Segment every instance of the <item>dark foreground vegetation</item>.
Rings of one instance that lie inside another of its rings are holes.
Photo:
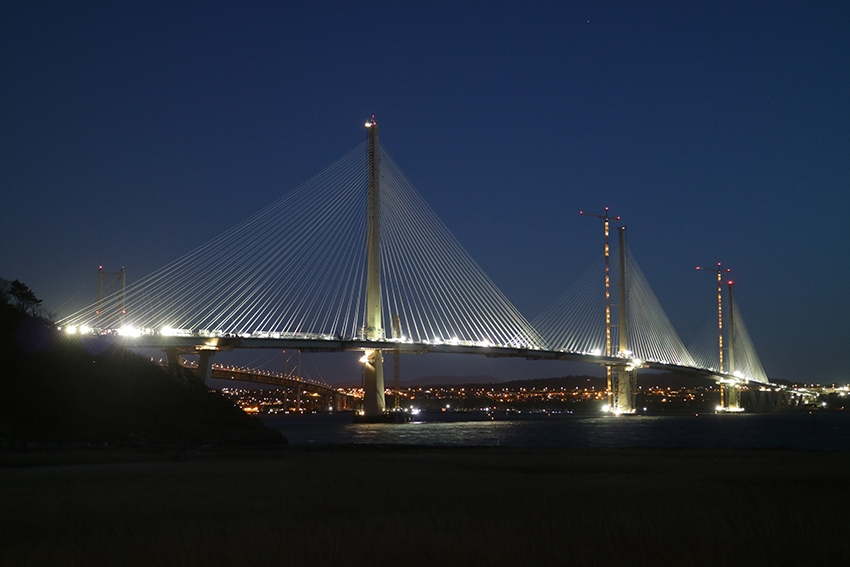
[[[127,444],[131,445],[166,444],[206,444],[282,442],[280,434],[267,428],[258,420],[245,414],[228,400],[209,390],[189,373],[177,378],[143,358],[114,344],[110,340],[81,342],[53,330],[49,319],[38,312],[40,300],[24,285],[16,281],[0,287],[0,448],[17,449],[38,444]]]
[[[308,565],[388,566],[483,565],[664,565],[687,566],[746,565],[842,565],[850,554],[850,483],[850,453],[772,450],[554,450],[497,448],[417,448],[360,446],[305,449],[206,450],[178,456],[170,452],[127,455],[123,464],[114,451],[101,456],[107,462],[43,467],[53,459],[66,463],[69,456],[58,453],[12,455],[0,469],[0,565],[126,566],[171,565],[235,566]]]

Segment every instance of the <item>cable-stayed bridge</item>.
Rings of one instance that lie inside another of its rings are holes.
[[[378,125],[368,121],[368,139],[302,186],[219,236],[133,284],[98,299],[96,303],[60,321],[60,326],[74,333],[114,334],[129,346],[164,348],[172,359],[185,352],[200,354],[199,373],[209,379],[213,353],[236,348],[292,348],[306,351],[363,350],[365,413],[374,417],[384,413],[383,352],[406,353],[441,352],[590,362],[608,367],[610,405],[615,411],[632,412],[637,368],[669,369],[715,377],[733,394],[740,382],[768,382],[732,297],[733,326],[727,325],[727,344],[716,349],[688,350],[682,343],[625,244],[625,232],[620,228],[617,260],[612,270],[608,242],[609,219],[606,210],[604,264],[593,269],[532,323],[517,310],[465,250],[412,185],[378,139]],[[731,409],[737,408],[736,395],[729,395]]]

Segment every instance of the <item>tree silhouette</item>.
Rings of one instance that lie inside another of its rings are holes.
[[[18,280],[14,280],[9,287],[7,293],[12,299],[15,306],[25,313],[30,313],[34,314],[36,310],[43,300],[37,298],[32,290],[27,286]]]

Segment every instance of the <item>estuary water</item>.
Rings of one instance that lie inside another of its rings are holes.
[[[760,414],[681,414],[619,417],[587,414],[514,414],[490,416],[484,413],[439,413],[416,416],[420,420],[402,424],[354,424],[352,414],[329,414],[273,416],[262,418],[265,424],[278,430],[295,446],[342,444],[401,444],[405,445],[591,448],[643,447],[660,448],[778,448],[829,450],[850,450],[850,412],[815,412]]]

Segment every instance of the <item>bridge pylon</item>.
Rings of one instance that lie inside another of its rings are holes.
[[[380,164],[378,126],[373,116],[365,125],[369,132],[369,182],[367,228],[367,261],[365,322],[363,330],[364,339],[372,341],[379,341],[385,339],[381,318],[382,297],[381,290],[380,193]],[[384,413],[386,408],[384,392],[383,355],[380,349],[369,349],[361,359],[364,365],[364,400],[362,414],[366,419],[379,419]]]
[[[728,291],[727,295],[729,303],[728,316],[728,345],[727,349],[728,369],[728,373],[734,375],[736,370],[735,365],[735,333],[734,300],[733,289],[734,281],[729,280],[727,284]],[[733,381],[724,382],[720,383],[720,407],[722,411],[731,412],[739,412],[744,410],[741,406],[739,383]]]
[[[618,329],[618,356],[625,358],[628,362],[615,366],[611,388],[613,399],[610,403],[610,411],[616,414],[631,414],[636,411],[637,371],[639,365],[632,357],[628,342],[628,293],[627,280],[628,276],[626,259],[625,226],[620,226],[618,230],[619,280]]]
[[[722,373],[724,369],[723,358],[723,274],[727,274],[733,270],[729,268],[723,268],[722,262],[717,262],[717,267],[706,270],[717,274],[717,351],[719,363],[718,370]],[[737,382],[726,380],[720,380],[720,403],[717,407],[718,411],[741,411],[741,398]],[[735,338],[734,327],[734,321],[732,317],[732,284],[735,282],[729,281],[729,311],[730,315],[729,326],[729,374],[735,374],[734,349]],[[703,266],[697,266],[697,270],[704,270]]]
[[[602,220],[604,229],[604,248],[605,270],[605,343],[604,356],[609,357],[612,355],[611,343],[611,314],[610,291],[610,268],[609,261],[610,255],[609,238],[610,224],[620,220],[620,216],[611,216],[609,213],[609,208],[605,206],[604,215],[591,214],[580,210],[580,215],[592,216]],[[613,408],[615,404],[615,385],[616,377],[614,373],[614,369],[612,365],[606,365],[607,384],[608,408]]]
[[[728,300],[729,304],[728,313],[729,322],[728,327],[728,347],[724,349],[723,302],[723,275],[732,271],[728,268],[723,268],[719,261],[716,268],[711,268],[706,270],[716,274],[717,280],[718,343],[719,372],[724,373],[724,350],[728,352],[728,374],[735,375],[734,350],[735,336],[733,306],[733,281],[728,281]],[[723,412],[738,412],[743,411],[740,402],[740,393],[738,381],[734,379],[720,379],[720,403],[716,410]],[[697,266],[696,270],[704,270],[702,266]]]

